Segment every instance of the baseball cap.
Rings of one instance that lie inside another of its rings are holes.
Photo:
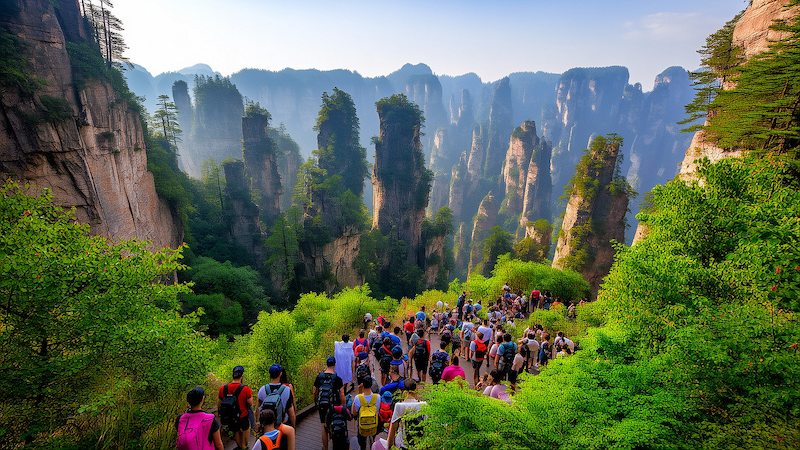
[[[269,373],[271,378],[276,378],[281,375],[282,371],[283,371],[282,367],[278,364],[273,364],[269,369]]]
[[[233,378],[238,378],[244,375],[244,367],[240,365],[238,365],[234,367],[232,374]]]
[[[335,357],[331,356],[332,357],[328,357],[326,363],[328,367],[331,367],[335,365],[336,364],[336,360]]]
[[[191,390],[187,394],[187,402],[193,407],[201,403],[205,395],[204,388],[199,385]]]

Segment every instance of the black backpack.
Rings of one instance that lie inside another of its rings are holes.
[[[442,375],[443,371],[447,364],[448,354],[444,352],[437,352],[433,354],[431,362],[430,373],[431,377],[438,380]]]
[[[383,344],[380,349],[380,360],[379,364],[382,372],[388,373],[390,364],[393,359],[391,352],[386,349]]]
[[[329,420],[328,426],[331,437],[335,442],[343,442],[348,440],[348,428],[347,423],[348,417],[346,413],[346,409],[345,405],[340,407],[335,407],[330,410],[328,414]],[[339,412],[335,411],[339,408]]]
[[[507,370],[511,368],[513,364],[517,348],[516,344],[510,342],[511,346],[508,346],[509,342],[505,344],[503,344],[503,348],[502,361],[505,370]]]
[[[223,398],[220,403],[219,411],[220,419],[223,425],[233,425],[241,416],[241,412],[238,399],[239,395],[245,386],[242,383],[232,394],[228,390],[228,383],[223,388]]]
[[[361,379],[365,378],[371,375],[371,371],[368,365],[364,364],[359,364],[361,365],[356,366],[356,378],[360,380]]]
[[[334,394],[334,385],[336,374],[325,373],[323,377],[324,378],[319,388],[317,401],[319,408],[326,408],[332,405]]]
[[[429,340],[419,339],[415,345],[414,356],[415,361],[427,361],[429,356],[429,352],[427,344]]]

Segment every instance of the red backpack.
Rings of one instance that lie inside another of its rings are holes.
[[[210,430],[214,419],[214,415],[202,412],[190,413],[186,412],[180,416],[178,426],[178,434],[176,446],[177,450],[212,450],[216,447],[208,439]]]
[[[382,402],[378,413],[380,421],[383,423],[390,423],[393,413],[392,403],[384,403]]]
[[[484,360],[485,358],[487,348],[486,343],[479,339],[473,341],[475,344],[475,360],[480,361]]]

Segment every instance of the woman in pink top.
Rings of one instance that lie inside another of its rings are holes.
[[[490,374],[491,380],[490,385],[484,389],[483,394],[490,397],[508,401],[508,397],[507,386],[502,384],[502,377],[500,373],[496,370],[492,370]]]
[[[447,366],[443,371],[442,376],[442,381],[449,382],[453,380],[458,377],[464,380],[466,379],[466,375],[464,370],[459,365],[459,360],[458,356],[453,356],[451,359],[451,365]]]

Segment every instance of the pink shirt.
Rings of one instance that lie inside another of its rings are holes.
[[[453,380],[458,377],[461,377],[462,379],[466,379],[465,371],[459,366],[451,365],[446,367],[443,371],[442,376],[442,381],[448,382]]]

